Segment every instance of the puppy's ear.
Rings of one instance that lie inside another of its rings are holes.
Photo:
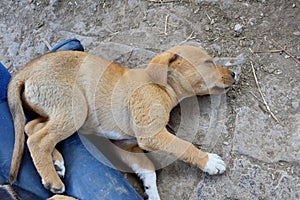
[[[152,59],[146,69],[147,74],[148,74],[152,81],[156,83],[164,86],[167,84],[167,80],[168,68],[171,63],[176,60],[177,56],[178,55],[170,52],[168,52],[167,51],[160,54],[158,55]]]

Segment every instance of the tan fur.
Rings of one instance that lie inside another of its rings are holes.
[[[165,127],[168,122],[171,109],[184,98],[196,95],[217,94],[227,91],[223,89],[232,85],[234,81],[230,71],[214,64],[211,57],[201,49],[189,46],[177,46],[153,58],[146,69],[129,69],[92,55],[83,52],[69,51],[59,51],[44,55],[30,62],[13,77],[8,88],[8,101],[14,119],[15,129],[15,144],[11,168],[11,183],[17,176],[23,151],[24,135],[24,128],[28,136],[27,143],[35,165],[44,182],[45,187],[56,193],[63,192],[64,186],[57,174],[52,163],[52,153],[57,154],[60,160],[60,153],[55,151],[55,145],[68,137],[78,130],[82,133],[102,133],[109,131],[121,134],[118,138],[109,138],[115,140],[136,138],[138,146],[145,150],[162,152],[197,166],[203,169],[208,161],[208,155],[195,147],[190,143],[178,138],[167,131]],[[26,125],[21,103],[40,116],[36,121],[30,122]],[[131,148],[123,147],[134,152],[139,151],[135,146]],[[133,158],[128,158],[126,162],[135,162]]]

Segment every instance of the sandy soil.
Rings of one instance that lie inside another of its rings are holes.
[[[180,161],[176,161],[158,171],[158,187],[162,199],[200,199],[300,199],[300,114],[299,99],[300,65],[285,53],[253,53],[257,51],[278,50],[284,48],[299,60],[300,52],[299,38],[300,34],[300,2],[296,0],[259,0],[255,1],[243,0],[190,0],[157,2],[137,0],[118,1],[74,0],[63,1],[59,0],[41,1],[42,0],[16,1],[1,0],[0,5],[0,60],[13,73],[31,59],[45,52],[60,40],[75,37],[81,40],[87,51],[132,68],[145,67],[153,55],[176,45],[186,44],[204,47],[220,63],[239,73],[239,84],[225,96],[200,97],[184,100],[180,107],[175,107],[169,124],[177,131],[177,135],[190,141],[203,149],[220,154],[228,165],[227,172],[221,176],[209,176],[198,169]],[[132,184],[142,193],[139,181],[126,174]],[[266,107],[259,92],[258,85],[271,112]],[[251,64],[259,81],[255,81]],[[182,116],[189,116],[186,122]]]

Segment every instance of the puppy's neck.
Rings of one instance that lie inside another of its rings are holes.
[[[181,100],[187,97],[193,96],[196,94],[195,93],[191,85],[187,79],[182,75],[182,73],[177,71],[177,69],[158,65],[154,63],[154,64],[148,66],[145,70],[150,80],[154,83],[158,85],[166,91],[170,97],[173,107],[177,105]]]
[[[169,70],[168,72],[167,79],[167,83],[165,87],[166,91],[169,95],[172,101],[173,107],[175,107],[179,102],[188,97],[190,97],[196,95],[193,91],[193,89],[189,82],[184,78],[185,77],[180,76],[180,74],[173,70]]]

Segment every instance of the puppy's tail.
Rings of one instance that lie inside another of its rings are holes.
[[[12,185],[18,174],[23,154],[24,148],[24,141],[25,139],[24,128],[26,120],[23,109],[22,105],[22,101],[21,98],[24,86],[25,80],[25,79],[17,77],[14,77],[9,84],[8,89],[8,102],[10,110],[14,123],[14,125],[15,139],[13,152],[9,180]]]

